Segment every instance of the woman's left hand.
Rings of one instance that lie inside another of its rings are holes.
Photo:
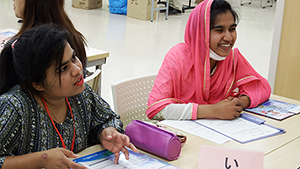
[[[241,95],[240,97],[233,97],[231,96],[227,97],[227,100],[231,101],[235,98],[237,98],[242,101],[243,104],[240,106],[244,109],[248,107],[249,107],[251,102],[249,97],[245,95]]]
[[[106,127],[101,133],[100,137],[100,141],[105,148],[114,153],[115,158],[114,162],[117,163],[119,159],[119,151],[122,151],[124,154],[126,159],[128,160],[129,158],[129,153],[126,147],[127,147],[134,151],[135,152],[137,152],[137,150],[135,146],[131,143],[129,137],[125,135],[120,133],[113,127]]]

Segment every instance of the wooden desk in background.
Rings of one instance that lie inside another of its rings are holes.
[[[107,51],[103,51],[98,49],[87,47],[86,48],[86,52],[88,61],[87,63],[87,67],[90,67],[95,66],[96,68],[101,70],[100,79],[99,77],[98,93],[101,97],[101,85],[102,69],[102,65],[106,63],[106,59],[109,55],[109,52]]]
[[[87,66],[88,67],[90,67],[95,66],[97,70],[98,67],[101,71],[102,73],[102,65],[106,63],[106,59],[109,55],[109,52],[89,47],[86,47],[87,61],[88,59]],[[0,30],[0,33],[9,32],[17,34],[18,30],[9,28],[10,29],[4,29]],[[98,90],[98,94],[101,95],[101,74],[100,74]],[[1,53],[1,49],[0,51]]]
[[[282,128],[286,131],[286,133],[262,139],[242,144],[236,141],[232,140],[228,142],[221,145],[210,141],[185,132],[179,131],[187,136],[187,141],[182,148],[181,153],[178,159],[173,161],[169,161],[155,155],[145,152],[141,150],[140,151],[176,166],[185,169],[197,169],[198,165],[199,149],[201,145],[207,145],[223,147],[261,151],[265,152],[264,163],[264,169],[283,169],[289,168],[297,169],[300,165],[298,161],[300,157],[300,115],[295,115],[284,120],[280,121],[275,120],[265,117],[254,115],[256,116],[265,120],[266,120],[266,124],[269,124],[275,127]],[[98,145],[88,148],[78,154],[82,156],[85,155],[102,150],[103,146]],[[278,96],[274,95],[270,97],[273,99],[300,105],[300,101],[293,100]]]

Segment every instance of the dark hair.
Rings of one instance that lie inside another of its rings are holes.
[[[214,25],[216,17],[220,14],[223,14],[227,12],[228,11],[230,11],[232,14],[234,18],[234,21],[237,22],[239,21],[239,17],[236,11],[233,10],[231,6],[227,1],[223,0],[214,0],[211,5],[210,18],[210,30]]]
[[[86,39],[84,37],[80,32],[76,30],[74,26],[64,9],[64,5],[65,1],[63,0],[25,0],[25,7],[23,16],[22,21],[23,19],[22,25],[19,32],[15,36],[15,38],[20,36],[27,30],[35,26],[44,24],[53,23],[62,27],[66,29],[70,33],[71,37],[71,41],[73,45],[72,47],[76,52],[78,57],[82,63],[84,68],[86,67],[86,63],[87,59],[85,48],[86,43]]]
[[[67,30],[52,24],[47,24],[37,27],[35,27],[26,31],[11,45],[6,46],[2,51],[0,57],[0,94],[4,93],[17,84],[32,93],[37,94],[38,92],[32,85],[33,82],[39,83],[43,83],[46,77],[46,70],[53,64],[57,65],[57,66],[61,64],[64,52],[64,49],[68,41],[70,44],[70,36]]]

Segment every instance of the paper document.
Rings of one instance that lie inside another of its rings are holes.
[[[176,120],[164,120],[160,122],[159,123],[159,124],[164,125],[166,125],[183,131],[200,137],[211,141],[220,144],[222,144],[230,140],[232,140],[231,139],[225,136],[207,128],[194,122],[190,120],[184,121],[185,120],[180,121]]]
[[[247,142],[252,141],[266,137],[272,136],[278,134],[280,134],[280,129],[275,128],[268,125],[261,124],[257,124],[253,122],[247,120],[243,118],[237,118],[233,120],[226,120],[210,119],[212,120],[205,119],[201,119],[194,121],[197,123],[205,126],[219,133],[221,133],[233,139],[242,143],[246,143]]]
[[[1,32],[0,35],[0,53],[1,51],[4,47],[7,42],[7,40],[8,42],[10,38],[15,35],[15,33],[10,31],[4,31],[6,32]]]
[[[266,121],[264,120],[249,114],[243,113],[240,117],[233,120],[206,119],[190,120],[182,121],[176,120],[164,120],[158,123],[167,125],[189,133],[217,143],[222,144],[232,139],[233,139],[239,142],[244,143],[267,137],[273,136],[279,134],[285,133],[284,129],[280,129],[263,123]]]
[[[137,153],[133,152],[132,150],[128,149],[129,153],[129,160],[126,160],[125,156],[121,151],[120,154],[118,164],[115,164],[114,161],[115,157],[113,153],[105,149],[101,151],[91,154],[78,158],[74,159],[75,162],[85,166],[89,169],[98,169],[102,168],[109,169],[141,169],[139,168],[148,169],[179,169],[179,168],[170,164],[155,158],[139,152]]]

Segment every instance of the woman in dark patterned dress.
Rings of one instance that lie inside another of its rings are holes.
[[[76,153],[90,146],[101,143],[107,149],[113,152],[115,156],[115,163],[117,163],[119,156],[119,152],[122,151],[127,159],[130,157],[126,146],[134,151],[138,151],[126,135],[123,135],[123,125],[118,116],[113,112],[108,104],[87,85],[84,84],[83,77],[83,70],[82,65],[71,45],[70,35],[66,30],[54,25],[47,25],[33,28],[25,32],[10,45],[5,47],[2,51],[0,58],[0,145],[0,168],[4,169],[21,168],[67,168],[80,169],[85,167],[78,164],[69,159],[78,157]]]

